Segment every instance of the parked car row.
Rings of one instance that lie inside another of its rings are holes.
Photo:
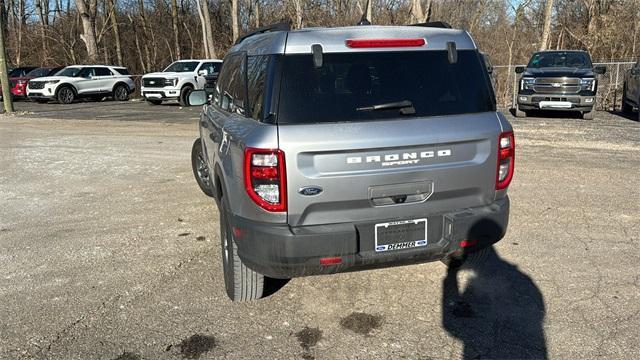
[[[14,99],[28,99],[42,103],[54,100],[64,104],[69,104],[80,98],[88,98],[101,99],[105,97],[111,97],[119,101],[126,101],[135,89],[135,84],[126,68],[118,66],[94,65],[73,65],[65,67],[60,66],[48,67],[20,67],[11,70],[9,74],[11,93]]]
[[[135,90],[135,83],[127,69],[120,66],[96,65],[73,65],[65,67],[38,67],[29,66],[12,69],[9,74],[11,85],[11,93],[14,99],[28,99],[42,103],[54,101],[64,104],[69,104],[81,98],[99,99],[110,97],[118,101],[126,101]],[[180,60],[169,65],[165,70],[144,75],[141,81],[141,94],[150,104],[158,105],[167,100],[176,100],[183,106],[188,106],[187,100],[190,93],[195,90],[210,89],[215,83],[222,64],[222,60],[216,59],[203,59],[201,60]]]

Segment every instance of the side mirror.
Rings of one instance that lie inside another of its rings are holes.
[[[515,73],[520,74],[524,72],[526,68],[523,66],[516,66],[515,69]]]
[[[199,70],[198,73],[199,76],[206,76],[208,75],[208,71],[205,69],[201,70]]]
[[[194,106],[203,105],[207,103],[208,96],[204,90],[194,90],[189,94],[188,99],[188,103],[190,106]]]
[[[594,72],[601,75],[606,73],[606,67],[604,66],[597,66],[594,68]]]

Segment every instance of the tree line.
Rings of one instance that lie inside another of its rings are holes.
[[[532,52],[541,49],[584,49],[590,51],[594,60],[609,61],[636,59],[638,50],[638,28],[640,24],[640,5],[637,0],[72,0],[0,0],[9,65],[58,65],[88,63],[118,64],[128,67],[134,75],[161,69],[173,60],[185,58],[221,58],[239,36],[258,27],[281,21],[290,21],[293,28],[356,25],[364,13],[373,24],[398,25],[430,21],[444,21],[470,32],[481,50],[490,56],[494,64],[507,65],[526,62]]]

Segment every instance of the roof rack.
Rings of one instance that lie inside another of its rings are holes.
[[[432,22],[419,23],[408,25],[411,26],[427,27],[436,28],[440,28],[451,29],[452,27],[449,23],[441,21],[434,21]]]
[[[258,28],[238,38],[234,44],[238,44],[244,40],[252,36],[268,32],[277,31],[287,31],[291,30],[291,21],[285,21],[277,23]]]

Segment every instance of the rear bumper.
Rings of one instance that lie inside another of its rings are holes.
[[[352,271],[421,263],[440,260],[450,255],[476,251],[489,246],[503,238],[507,228],[509,213],[509,198],[505,197],[487,206],[464,209],[449,213],[423,216],[428,218],[428,246],[378,253],[374,249],[374,224],[399,219],[387,219],[373,222],[325,225],[294,228],[250,221],[236,216],[232,217],[232,225],[240,230],[241,235],[235,239],[238,247],[238,254],[245,264],[256,271],[274,278],[287,278]],[[320,266],[320,259],[325,257],[341,257],[342,262],[338,265]],[[474,246],[463,249],[460,245],[461,240],[470,240],[478,243]]]
[[[533,93],[535,94],[518,94],[517,101],[519,109],[524,111],[529,110],[542,110],[565,111],[590,111],[592,110],[596,100],[595,94],[591,95],[571,95],[549,94]]]

